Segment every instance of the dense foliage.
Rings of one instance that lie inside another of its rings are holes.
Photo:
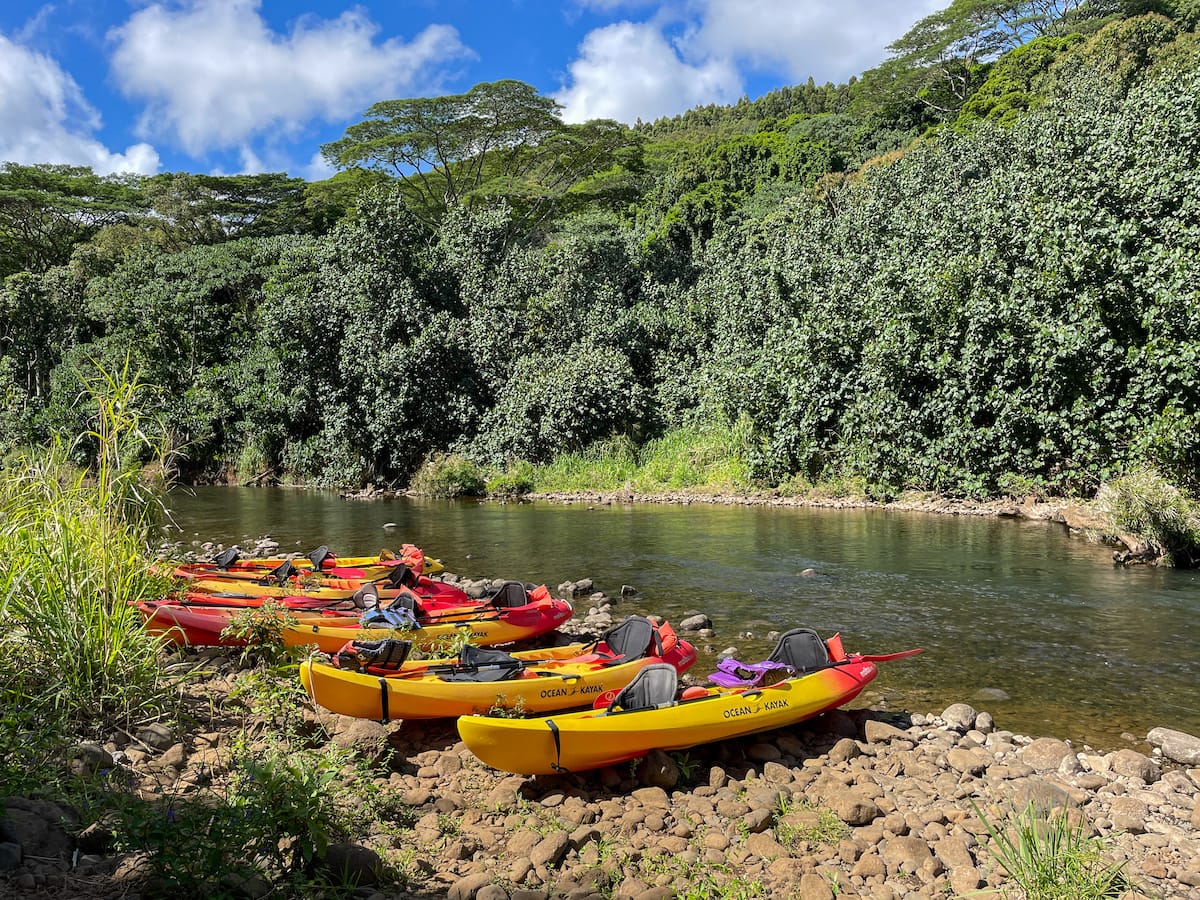
[[[6,165],[0,175],[0,450],[79,430],[79,390],[93,368],[129,358],[159,391],[156,404],[193,478],[283,477],[321,483],[407,482],[427,457],[462,459],[512,472],[620,438],[637,448],[668,435],[737,428],[737,472],[769,484],[857,479],[876,497],[912,488],[964,495],[1061,491],[1089,495],[1101,481],[1149,463],[1180,486],[1195,487],[1200,464],[1200,321],[1195,274],[1200,251],[1200,73],[1194,0],[1010,3],[957,0],[896,42],[894,59],[844,86],[810,84],[625,130],[611,122],[565,127],[553,103],[517,82],[496,82],[453,97],[381,102],[326,153],[344,165],[398,166],[390,175],[351,167],[329,182],[310,186],[284,176],[99,178],[84,170]],[[439,144],[430,121],[455,140]]]

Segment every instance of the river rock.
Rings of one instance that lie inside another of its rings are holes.
[[[332,843],[326,849],[321,861],[321,867],[332,874],[337,881],[352,885],[375,885],[383,862],[375,851],[366,847],[351,843]]]
[[[682,620],[679,624],[678,629],[683,632],[698,632],[703,630],[712,628],[712,623],[710,618],[706,614],[699,613],[694,615],[690,615]]]
[[[942,712],[941,717],[947,727],[963,732],[968,731],[974,727],[978,713],[973,707],[965,703],[956,703],[948,707]]]
[[[1052,772],[1057,770],[1065,757],[1073,755],[1074,751],[1067,743],[1061,740],[1049,737],[1036,739],[1017,753],[1018,757],[1024,762],[1038,772]]]
[[[1147,742],[1160,749],[1164,757],[1180,764],[1191,766],[1200,765],[1200,738],[1183,732],[1161,727],[1156,727],[1147,734]]]
[[[1116,775],[1137,779],[1145,783],[1151,783],[1158,780],[1160,773],[1159,765],[1144,755],[1134,750],[1126,748],[1117,751],[1109,755],[1109,769]]]
[[[1148,812],[1146,804],[1135,798],[1129,797],[1118,797],[1113,802],[1109,813],[1113,829],[1134,834],[1143,834],[1146,830],[1146,819]]]
[[[111,771],[115,764],[112,755],[100,745],[93,743],[83,743],[72,748],[69,757],[68,769],[75,775],[88,778]]]

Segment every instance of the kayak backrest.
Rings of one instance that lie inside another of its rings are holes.
[[[388,576],[387,583],[388,587],[413,587],[418,584],[419,578],[407,565],[401,563],[394,566]]]
[[[237,547],[231,547],[214,556],[214,564],[219,568],[225,570],[229,569],[241,556]]]
[[[529,595],[524,583],[516,581],[505,581],[489,595],[487,602],[494,607],[504,609],[524,606],[529,603]]]
[[[366,582],[350,597],[356,608],[364,610],[378,608],[380,601],[377,587],[374,583]]]
[[[256,583],[260,585],[270,585],[276,583],[281,583],[292,576],[298,573],[290,559],[289,558],[261,578],[257,579]]]
[[[376,641],[355,641],[350,643],[338,655],[338,664],[345,669],[345,662],[351,662],[362,671],[369,667],[386,670],[399,670],[413,648],[411,641],[390,638]]]
[[[502,651],[470,645],[466,645],[461,653],[456,671],[442,675],[443,680],[458,682],[490,682],[512,679],[519,673],[522,667],[521,661]]]
[[[827,647],[815,630],[808,628],[797,628],[784,633],[780,638],[776,647],[768,657],[770,661],[782,663],[793,668],[800,675],[828,666],[830,662]]]
[[[649,619],[641,616],[629,616],[622,622],[610,629],[602,639],[613,656],[609,663],[618,662],[627,662],[643,658],[652,654],[662,656],[663,644],[657,628]]]
[[[676,669],[668,664],[652,664],[642,669],[627,686],[616,695],[608,707],[609,712],[616,710],[630,711],[655,708],[675,701],[678,687],[678,675]]]
[[[334,556],[331,552],[328,546],[321,545],[309,554],[308,558],[312,564],[314,570],[319,573],[322,569],[323,565],[326,560],[330,559]]]

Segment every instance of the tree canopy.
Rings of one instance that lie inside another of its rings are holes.
[[[518,220],[524,224],[538,223],[561,206],[568,192],[585,179],[617,166],[637,171],[639,139],[620,124],[602,119],[574,126],[561,122],[558,103],[518,80],[481,83],[462,94],[382,101],[368,108],[365,120],[349,127],[343,139],[322,146],[325,159],[339,168],[357,167],[385,171],[401,180],[417,217],[431,227],[454,205],[503,199],[519,211]]]

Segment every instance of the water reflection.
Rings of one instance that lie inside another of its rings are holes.
[[[1195,698],[1200,640],[1194,611],[1200,604],[1200,580],[1195,573],[1141,568],[1118,570],[1109,563],[1111,550],[1068,535],[1061,525],[871,510],[807,510],[707,506],[459,503],[401,499],[371,503],[344,501],[332,494],[267,489],[203,488],[174,495],[172,505],[184,539],[201,537],[229,543],[270,532],[286,549],[307,550],[322,542],[345,554],[367,553],[405,541],[416,542],[464,575],[513,577],[552,585],[587,576],[610,595],[631,584],[642,593],[629,609],[664,614],[675,620],[695,609],[711,615],[717,632],[713,650],[735,645],[748,656],[767,652],[766,631],[808,624],[824,632],[843,631],[849,648],[876,653],[923,645],[926,655],[885,668],[877,684],[894,703],[929,712],[988,688],[1005,691],[1011,700],[977,702],[994,713],[1001,727],[1086,740],[1098,747],[1117,746],[1124,731],[1141,735],[1157,724],[1200,733],[1200,706]],[[743,631],[753,631],[758,640],[738,640]],[[697,665],[707,672],[711,654]]]

